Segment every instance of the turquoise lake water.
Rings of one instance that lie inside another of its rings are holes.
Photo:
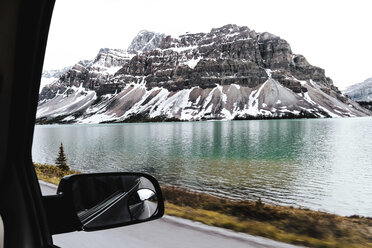
[[[73,169],[85,172],[120,171],[139,171],[154,175],[161,183],[182,186],[196,190],[231,198],[256,200],[260,197],[264,202],[273,204],[299,206],[345,215],[357,215],[372,216],[372,118],[348,118],[342,119],[263,120],[245,121],[222,121],[159,123],[139,123],[96,125],[56,125],[36,126],[32,153],[33,161],[41,163],[53,163],[58,154],[59,144],[63,142],[68,162]]]

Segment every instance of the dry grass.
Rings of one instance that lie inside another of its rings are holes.
[[[364,247],[372,247],[372,219],[358,216],[346,217],[315,211],[290,207],[276,206],[264,204],[260,201],[255,202],[251,201],[235,201],[221,198],[202,193],[193,192],[182,188],[169,186],[163,186],[162,190],[165,200],[166,214],[180,217],[204,223],[208,225],[215,226],[264,237],[284,242],[312,247],[339,247],[343,248]],[[35,168],[39,179],[45,181],[58,185],[61,178],[66,175],[80,173],[76,171],[62,171],[56,166],[44,164],[35,164]]]
[[[249,201],[234,201],[217,197],[202,193],[193,192],[180,188],[167,186],[162,188],[163,193],[166,201],[166,213],[172,215],[197,221],[210,225],[228,228],[237,231],[265,237],[289,243],[304,245],[312,247],[372,247],[372,219],[357,216],[351,217],[346,217],[315,211],[290,207],[276,206],[264,204],[260,201],[255,202]]]
[[[58,185],[62,177],[72,174],[80,174],[80,172],[71,170],[67,171],[62,170],[56,166],[55,165],[43,164],[34,163],[34,166],[39,180],[42,180],[53,184]]]

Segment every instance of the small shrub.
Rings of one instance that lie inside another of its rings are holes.
[[[61,143],[59,150],[59,154],[58,157],[57,157],[55,162],[56,162],[57,167],[63,171],[69,171],[70,169],[66,162],[67,161],[66,156],[64,152],[63,144]]]

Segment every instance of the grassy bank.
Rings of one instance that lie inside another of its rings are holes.
[[[232,230],[265,237],[272,239],[289,243],[315,247],[372,247],[372,219],[357,216],[349,217],[345,217],[306,209],[269,205],[259,201],[235,201],[221,198],[202,193],[197,193],[181,188],[169,186],[163,186],[162,190],[165,198],[166,214],[185,218],[204,223],[208,225],[227,228]],[[73,171],[65,172],[54,166],[35,164],[36,171],[40,180],[58,184],[61,177],[68,174],[75,174],[79,172]]]
[[[71,170],[66,171],[62,170],[56,166],[47,164],[42,164],[34,163],[34,165],[37,175],[38,179],[43,181],[52,183],[53,184],[58,185],[62,177],[73,174],[80,174],[80,172]]]
[[[217,197],[202,193],[197,193],[175,187],[163,187],[163,192],[167,201],[167,214],[202,222],[209,225],[217,226],[289,243],[315,247],[372,247],[372,219],[357,216],[349,217],[344,217],[327,213],[291,207],[277,206],[265,204],[259,200],[255,202],[251,201],[234,201]]]

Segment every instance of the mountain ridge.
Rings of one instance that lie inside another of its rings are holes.
[[[371,113],[343,95],[333,84],[332,80],[325,76],[324,69],[310,65],[304,56],[293,54],[289,44],[278,36],[266,32],[258,33],[248,28],[230,24],[219,28],[214,28],[208,33],[183,34],[177,37],[142,30],[135,38],[127,50],[122,50],[116,54],[109,49],[103,50],[89,63],[75,65],[55,82],[41,91],[37,117],[39,122],[64,122],[85,123],[118,122],[137,120],[186,120],[276,118],[331,117],[367,116]]]

